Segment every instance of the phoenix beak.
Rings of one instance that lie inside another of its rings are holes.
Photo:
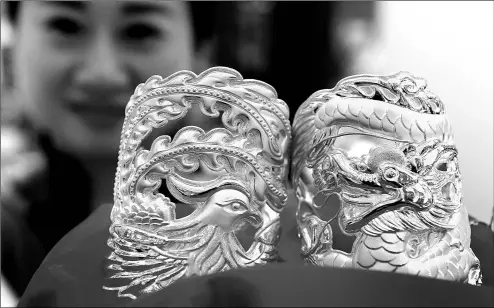
[[[253,213],[247,217],[246,220],[251,223],[253,227],[258,228],[262,226],[263,222],[263,220],[259,213]]]

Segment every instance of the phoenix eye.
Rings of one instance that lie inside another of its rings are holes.
[[[243,211],[247,211],[247,207],[243,203],[236,201],[234,202],[232,202],[228,204],[227,203],[227,207],[231,209],[231,210],[236,212]]]

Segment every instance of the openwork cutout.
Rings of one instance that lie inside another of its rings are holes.
[[[239,267],[248,267],[277,260],[277,246],[279,235],[279,215],[287,199],[287,172],[291,134],[288,106],[277,95],[275,90],[264,82],[244,79],[236,70],[216,66],[198,75],[188,71],[180,71],[166,78],[154,76],[137,87],[127,106],[121,139],[114,191],[114,204],[111,216],[112,223],[108,245],[114,250],[108,258],[110,274],[104,289],[118,291],[118,296],[135,299],[140,294],[158,291],[183,277],[209,274]],[[156,138],[149,149],[143,149],[140,144],[152,131],[184,117],[194,104],[198,105],[203,114],[221,119],[224,126],[207,131],[195,126],[183,127],[172,138],[166,135]],[[248,223],[258,228],[250,249],[244,249],[236,236]],[[175,216],[175,208],[183,205],[196,208],[191,214],[178,220]],[[175,204],[166,196],[157,191],[163,181],[174,198],[183,204]],[[203,176],[195,177],[199,169]]]
[[[467,211],[462,203],[461,179],[451,126],[444,112],[444,106],[437,96],[428,91],[426,81],[403,72],[390,76],[359,75],[343,79],[333,89],[317,91],[298,109],[293,123],[294,149],[292,156],[292,179],[299,201],[297,220],[302,245],[301,252],[307,262],[321,266],[349,267],[409,274],[481,285],[480,263],[470,248],[470,228]],[[339,198],[342,206],[328,222],[317,215],[317,206],[313,200],[330,197],[335,193]],[[349,254],[333,248],[334,240],[330,222],[337,218],[339,226],[344,233],[355,237],[352,250]]]

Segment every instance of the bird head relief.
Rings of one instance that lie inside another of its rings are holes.
[[[157,291],[185,276],[210,274],[235,268],[251,266],[277,260],[276,250],[279,236],[279,215],[287,199],[287,173],[291,135],[288,108],[272,87],[261,81],[244,79],[237,71],[223,67],[214,67],[198,75],[188,71],[180,71],[166,78],[154,76],[137,87],[127,106],[120,144],[119,156],[114,189],[114,205],[112,211],[109,244],[113,251],[109,257],[109,276],[104,289],[118,291],[118,296],[135,299],[141,294]],[[169,123],[183,118],[195,105],[205,116],[221,119],[222,126],[207,131],[197,126],[184,126],[173,136],[163,135],[156,138],[148,150],[142,146],[143,141],[154,129],[164,127]],[[236,235],[249,225],[257,229],[250,248],[243,248]],[[178,218],[175,211],[180,205],[194,208],[191,214]],[[170,196],[157,192],[162,184],[166,185]]]

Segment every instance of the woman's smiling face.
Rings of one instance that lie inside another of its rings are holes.
[[[124,116],[125,106],[137,85],[153,75],[167,76],[181,69],[192,69],[193,47],[191,21],[187,3],[179,1],[93,1],[89,2],[67,1],[24,1],[21,6],[14,30],[13,60],[14,77],[17,97],[23,105],[27,115],[36,127],[51,135],[56,145],[63,150],[85,156],[116,155]]]

